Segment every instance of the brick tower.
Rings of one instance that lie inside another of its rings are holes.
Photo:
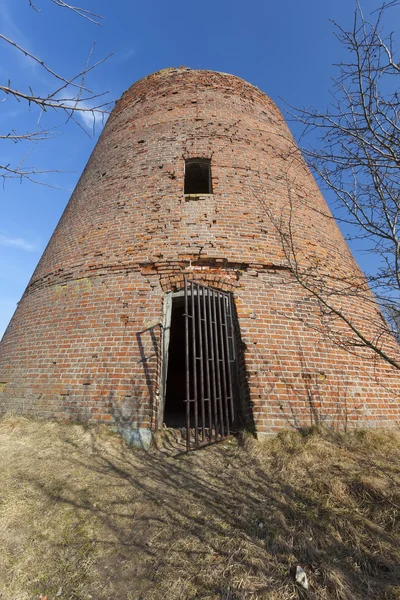
[[[129,438],[147,444],[151,431],[165,423],[175,426],[188,411],[190,428],[200,429],[195,443],[226,434],[233,422],[253,427],[258,434],[271,434],[283,428],[305,426],[317,422],[388,427],[400,419],[398,372],[366,348],[348,347],[337,341],[344,324],[335,322],[332,329],[319,303],[297,280],[295,263],[343,281],[353,279],[366,287],[362,276],[276,106],[264,93],[237,77],[221,73],[180,68],[161,71],[136,82],[117,103],[57,227],[31,279],[0,345],[0,408],[43,418],[113,423]],[[340,305],[360,326],[373,327],[380,314],[367,290],[367,300],[341,294]],[[294,244],[287,250],[288,231]]]

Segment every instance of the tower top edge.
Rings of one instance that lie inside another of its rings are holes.
[[[255,85],[236,75],[224,72],[207,69],[194,69],[182,66],[180,67],[168,67],[149,74],[139,79],[126,89],[120,98],[121,99],[126,95],[133,91],[138,87],[149,84],[153,81],[167,80],[176,76],[183,76],[186,74],[190,77],[206,78],[208,75],[210,78],[220,76],[224,79],[234,81],[244,86],[265,97],[271,102],[275,104],[273,100],[263,91]]]
[[[167,77],[176,74],[182,74],[186,73],[202,75],[220,75],[225,76],[229,78],[233,78],[240,81],[245,84],[254,88],[261,91],[258,87],[244,79],[236,75],[226,72],[208,69],[198,69],[182,66],[178,67],[167,67],[154,72],[147,75],[133,83],[132,85],[136,85],[138,83],[148,79],[163,77]]]

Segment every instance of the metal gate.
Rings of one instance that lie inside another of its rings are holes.
[[[235,418],[234,385],[234,367],[235,361],[233,307],[232,295],[185,279],[184,293],[185,309],[186,407],[186,446],[188,450],[223,439],[230,435],[232,424]]]

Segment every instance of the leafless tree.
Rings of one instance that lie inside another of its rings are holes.
[[[38,107],[38,119],[33,130],[23,132],[13,129],[0,134],[0,139],[6,142],[22,143],[26,144],[47,139],[55,136],[56,132],[53,128],[47,129],[41,125],[43,113],[56,112],[65,115],[66,122],[73,121],[87,133],[78,119],[79,113],[90,113],[93,117],[93,128],[97,118],[102,119],[110,111],[111,102],[103,100],[107,92],[96,94],[86,84],[88,74],[106,60],[109,55],[95,62],[92,61],[95,44],[91,49],[83,67],[79,72],[72,76],[65,76],[54,69],[43,59],[33,54],[14,40],[0,32],[0,40],[14,48],[28,59],[34,61],[48,76],[53,83],[51,91],[41,92],[37,90],[38,81],[26,81],[25,89],[19,90],[13,86],[11,78],[6,82],[0,84],[0,103],[4,103],[12,98],[18,102],[26,104],[27,108]],[[18,164],[0,164],[0,175],[3,179],[14,178],[41,183],[40,175],[50,172],[33,167],[25,167],[26,161],[32,150],[28,150],[24,152]],[[70,11],[96,25],[100,25],[102,17],[87,9],[75,6],[62,0],[45,0],[53,2],[57,6]],[[37,12],[42,12],[35,0],[28,0],[30,8]]]
[[[291,107],[290,113],[297,122],[303,125],[303,133],[300,141],[304,158],[315,175],[322,189],[333,191],[336,199],[336,219],[343,223],[353,239],[359,239],[364,251],[370,254],[372,268],[363,279],[337,274],[326,275],[312,261],[307,263],[300,257],[293,232],[291,217],[294,204],[289,200],[285,219],[273,221],[282,239],[285,256],[298,282],[315,298],[324,314],[341,323],[341,327],[335,330],[336,341],[347,339],[348,347],[362,346],[371,349],[395,368],[400,369],[399,356],[392,339],[400,337],[400,194],[400,101],[398,87],[400,68],[400,59],[396,56],[392,34],[383,35],[384,23],[391,11],[399,4],[398,0],[387,3],[367,17],[357,0],[352,28],[347,29],[334,22],[337,39],[347,50],[347,60],[336,65],[338,72],[332,90],[332,104],[323,113],[315,108],[301,109]],[[357,298],[372,305],[376,298],[387,320],[376,313],[376,323],[364,323],[362,327],[346,309],[345,296]],[[304,147],[304,141],[311,137],[313,146]]]

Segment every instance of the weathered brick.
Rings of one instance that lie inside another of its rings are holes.
[[[242,338],[238,366],[244,418],[260,433],[274,433],[283,428],[305,426],[317,421],[337,426],[393,426],[400,421],[398,372],[364,347],[348,352],[331,342],[328,327],[316,303],[296,281],[290,269],[271,214],[287,223],[289,202],[299,256],[325,274],[341,274],[365,286],[365,282],[281,116],[273,102],[259,90],[238,78],[220,73],[169,68],[138,81],[118,101],[58,225],[30,281],[0,345],[0,408],[41,417],[127,425],[134,427],[156,427],[160,386],[163,306],[165,293],[182,289],[185,276],[233,294]],[[184,197],[184,158],[211,158],[213,194]],[[373,330],[379,311],[367,293],[368,302],[354,296],[342,298],[343,307],[359,326]]]

